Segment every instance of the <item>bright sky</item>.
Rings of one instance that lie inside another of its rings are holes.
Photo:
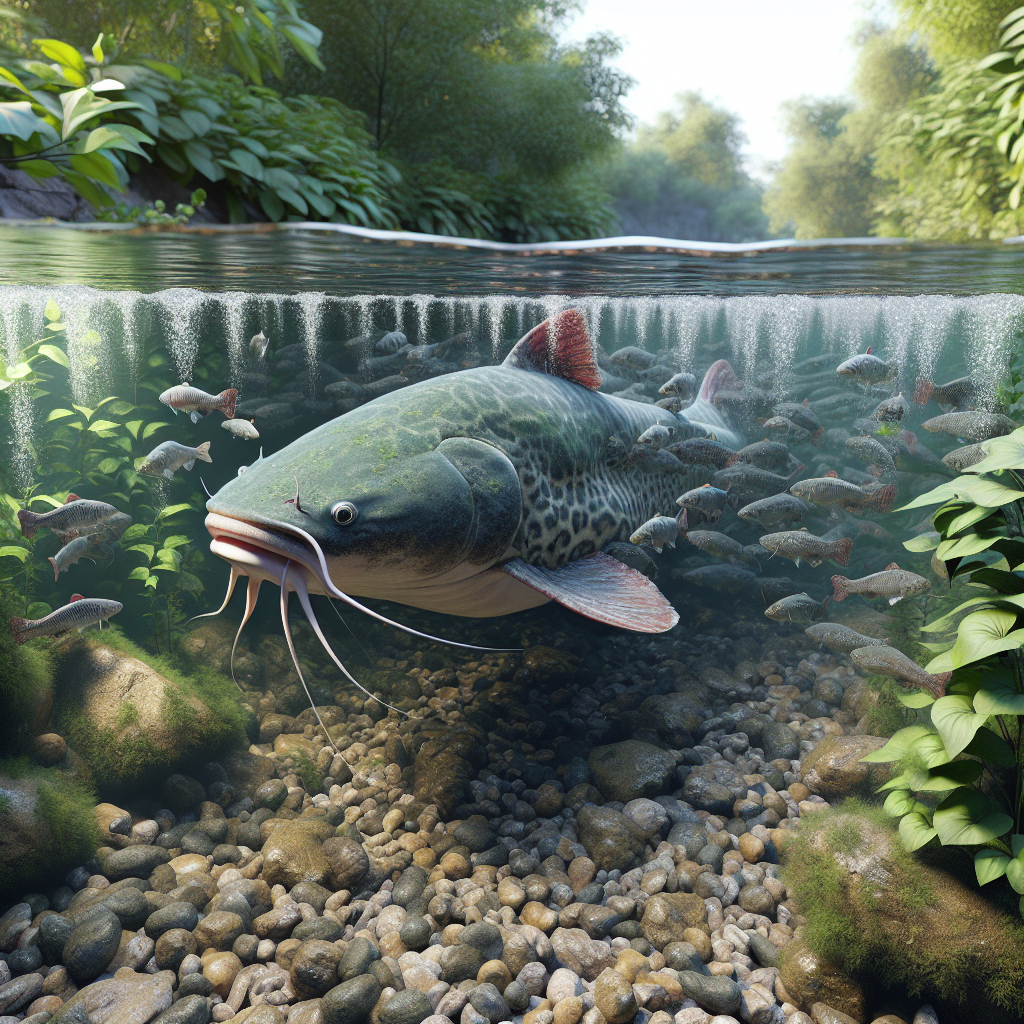
[[[842,95],[849,85],[855,53],[851,38],[859,24],[886,11],[885,0],[583,0],[583,9],[565,35],[575,40],[608,29],[626,44],[616,63],[637,81],[627,98],[627,106],[642,121],[651,121],[656,113],[669,107],[675,92],[700,90],[705,97],[740,115],[748,141],[749,171],[763,177],[765,163],[783,157],[787,141],[780,129],[779,104],[802,95]]]

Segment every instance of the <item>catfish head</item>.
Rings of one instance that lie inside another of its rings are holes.
[[[423,429],[424,416],[409,416],[396,392],[319,427],[277,453],[256,463],[208,500],[207,527],[213,538],[211,550],[232,564],[239,574],[278,582],[287,560],[303,570],[310,592],[384,598],[429,608],[428,592],[476,575],[498,562],[509,548],[521,522],[522,492],[518,474],[508,457],[492,443],[463,436],[443,437],[435,427]]]

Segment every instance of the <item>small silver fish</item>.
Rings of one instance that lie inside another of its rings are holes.
[[[234,418],[224,421],[221,425],[222,428],[228,430],[234,437],[246,440],[259,439],[260,436],[258,431],[255,427],[252,420]]]
[[[943,696],[952,673],[948,672],[935,675],[929,673],[896,648],[889,646],[871,646],[853,650],[850,654],[851,659],[857,667],[868,672],[887,676],[907,685],[923,688],[937,698]]]
[[[672,442],[675,432],[672,426],[664,424],[654,424],[643,432],[638,438],[636,444],[644,445],[659,449],[663,448]]]
[[[26,509],[19,510],[18,517],[22,532],[25,537],[31,539],[39,528],[47,528],[66,537],[70,535],[77,536],[106,519],[119,513],[115,507],[105,502],[79,498],[77,495],[69,492],[65,504],[47,513],[35,513]]]
[[[805,592],[782,598],[771,605],[765,610],[765,616],[774,621],[779,622],[801,623],[820,621],[827,617],[828,596],[821,602],[814,600]]]
[[[163,391],[158,400],[172,409],[176,415],[178,411],[188,412],[192,422],[197,423],[202,417],[216,410],[221,411],[226,419],[234,419],[235,403],[238,392],[233,388],[226,389],[217,395],[212,395],[185,382]]]
[[[397,352],[404,346],[408,344],[407,336],[402,331],[394,331],[386,334],[374,344],[374,351],[379,355],[393,354]]]
[[[679,534],[679,528],[676,518],[664,516],[655,516],[640,527],[629,539],[630,544],[653,547],[656,552],[661,553],[666,545],[674,548]]]
[[[816,566],[826,559],[840,566],[847,566],[853,542],[848,536],[830,541],[814,535],[806,530],[776,532],[759,537],[759,544],[771,553],[794,561],[798,567],[801,561],[805,561],[812,566]]]
[[[845,442],[845,447],[869,465],[873,465],[888,473],[895,473],[896,465],[892,455],[889,450],[883,443],[872,437],[864,436],[849,437]]]
[[[74,594],[71,599],[70,603],[37,620],[31,620],[21,617],[11,617],[10,624],[13,636],[16,644],[22,644],[31,639],[42,636],[63,634],[73,629],[80,631],[93,624],[98,624],[102,629],[102,622],[123,609],[122,603],[112,600],[93,598],[85,598],[79,594]]]
[[[762,425],[765,431],[780,437],[786,437],[795,442],[808,442],[812,440],[812,434],[783,415],[775,415],[766,420]]]
[[[956,448],[941,458],[941,462],[956,472],[961,472],[988,457],[983,442]]]
[[[162,476],[169,480],[180,467],[191,471],[196,460],[213,463],[209,453],[210,442],[206,441],[194,448],[186,446],[174,441],[165,441],[152,450],[145,458],[138,470],[139,474]]]
[[[832,576],[835,602],[841,601],[851,594],[858,594],[866,598],[885,598],[890,606],[909,596],[913,596],[928,591],[931,586],[928,580],[914,573],[902,569],[895,563],[891,563],[885,570],[854,580],[838,575]]]
[[[95,561],[94,556],[99,553],[103,541],[101,536],[97,534],[90,534],[85,536],[76,537],[63,546],[56,554],[48,559],[54,570],[54,578],[57,583],[60,572],[66,571],[81,558],[85,557]]]
[[[683,399],[693,398],[697,391],[697,383],[695,375],[680,371],[659,387],[659,393],[666,396],[677,396]]]
[[[886,399],[879,403],[871,414],[870,418],[882,423],[900,422],[909,409],[909,404],[901,392],[894,397]]]
[[[976,442],[982,442],[997,436],[1009,434],[1017,428],[1017,424],[1005,415],[976,411],[965,411],[946,413],[923,422],[921,427],[931,432],[943,432],[956,437]]]
[[[894,378],[898,372],[896,364],[885,361],[873,354],[873,350],[870,345],[865,353],[856,355],[840,364],[836,371],[837,375],[857,380],[865,384],[873,384],[886,382]]]
[[[646,445],[642,446],[637,445],[630,450],[627,457],[630,464],[643,472],[659,473],[668,472],[682,472],[687,467],[666,449],[657,449]]]
[[[640,371],[648,369],[654,365],[656,361],[655,356],[644,350],[634,346],[628,346],[613,352],[609,358],[613,365],[636,371]]]
[[[888,640],[871,638],[838,623],[824,622],[809,627],[804,631],[808,636],[834,653],[848,653],[859,648],[888,645]]]
[[[812,511],[812,507],[801,499],[793,495],[784,493],[770,496],[750,503],[737,510],[737,517],[765,528],[772,526],[800,522],[805,514]]]
[[[676,504],[682,508],[699,511],[707,518],[710,523],[716,523],[721,517],[726,506],[728,495],[726,491],[708,484],[688,491],[676,499]]]
[[[715,531],[697,530],[692,530],[685,533],[686,540],[705,553],[726,562],[759,571],[760,567],[756,559],[746,551],[741,543],[726,535]]]
[[[887,512],[895,499],[897,489],[894,484],[887,485],[874,491],[868,491],[857,485],[841,479],[836,476],[803,479],[790,487],[790,492],[796,496],[817,505],[826,507],[836,505],[850,511],[871,510],[882,513]]]
[[[696,568],[683,573],[681,579],[690,584],[724,593],[737,593],[748,588],[756,578],[753,572],[731,564],[723,563]]]
[[[261,331],[251,338],[249,344],[250,351],[256,358],[261,359],[265,357],[269,344],[269,338]]]

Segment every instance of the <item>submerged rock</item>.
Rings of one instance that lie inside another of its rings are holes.
[[[588,762],[596,786],[607,799],[625,803],[639,797],[657,796],[665,792],[674,771],[676,762],[673,755],[651,744],[636,740],[626,740],[621,742],[594,748],[591,752]]]
[[[887,764],[877,764],[862,761],[863,757],[885,745],[886,739],[879,737],[862,735],[858,736],[827,736],[802,760],[803,781],[810,791],[830,800],[835,798],[873,791],[889,776],[891,770]]]
[[[242,739],[242,713],[235,699],[224,691],[188,685],[164,676],[138,658],[95,641],[79,641],[66,653],[58,672],[55,717],[63,734],[88,765],[101,789],[116,789],[172,773],[185,759],[195,759],[207,751],[211,753]]]

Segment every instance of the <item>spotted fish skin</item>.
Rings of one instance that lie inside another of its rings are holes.
[[[834,653],[849,653],[855,650],[871,646],[883,646],[888,645],[888,639],[877,639],[866,636],[838,623],[822,622],[809,627],[804,631],[808,636]]]
[[[79,498],[69,493],[67,502],[48,513],[38,514],[26,509],[19,510],[18,517],[23,535],[27,538],[32,538],[38,529],[47,528],[56,533],[66,536],[77,536],[109,518],[120,513],[115,507],[105,502]]]
[[[942,432],[974,442],[982,442],[991,438],[1008,434],[1017,428],[1017,424],[1008,417],[998,414],[976,411],[946,413],[923,422],[921,427],[931,432]]]

